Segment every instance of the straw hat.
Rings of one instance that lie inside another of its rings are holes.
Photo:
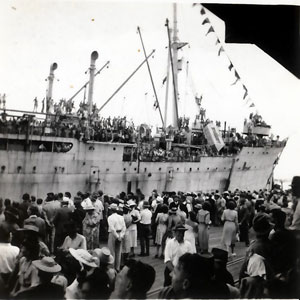
[[[84,206],[84,210],[88,211],[95,210],[95,207],[91,205],[87,205],[85,208]]]
[[[113,203],[108,207],[112,210],[117,210],[118,209],[118,205],[115,203]]]
[[[36,268],[44,272],[51,273],[56,273],[60,271],[61,271],[61,267],[58,263],[57,265],[56,261],[51,257],[44,256],[41,260],[35,260],[32,262]]]
[[[84,264],[88,266],[96,268],[97,266],[96,262],[96,258],[95,258],[86,250],[82,249],[78,249],[76,250],[72,248],[69,249],[69,250],[71,254],[75,259]]]
[[[177,224],[174,229],[174,231],[184,231],[189,230],[182,224]]]
[[[110,250],[106,247],[102,247],[104,248],[97,248],[93,250],[93,254],[99,259],[100,263],[100,265],[103,264],[113,264],[114,262],[114,258],[111,254]]]
[[[136,206],[136,203],[131,199],[127,201],[127,205],[131,207],[132,206]]]

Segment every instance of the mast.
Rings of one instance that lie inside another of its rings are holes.
[[[89,90],[88,93],[88,112],[89,116],[90,116],[92,112],[93,102],[93,91],[95,72],[96,67],[95,66],[95,62],[98,58],[98,53],[97,51],[93,51],[91,55],[91,61],[89,70],[90,70]]]
[[[174,93],[173,97],[174,105],[173,120],[172,122],[174,127],[178,128],[178,121],[179,117],[178,110],[178,63],[178,49],[177,44],[178,46],[177,26],[177,4],[173,2],[173,37],[172,41],[173,59],[171,57],[173,64],[173,75]]]
[[[168,51],[167,68],[166,85],[165,103],[164,120],[164,127],[166,130],[167,124],[167,119],[168,103],[169,86],[170,69],[170,52]]]
[[[57,63],[52,63],[50,67],[50,71],[49,75],[47,79],[48,79],[48,88],[46,92],[46,113],[48,113],[50,102],[50,101],[52,98],[53,83],[54,79],[54,70],[58,69],[57,68]]]

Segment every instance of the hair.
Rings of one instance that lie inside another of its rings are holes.
[[[25,201],[29,201],[30,199],[30,195],[28,193],[24,193],[26,194],[23,194],[22,199]]]
[[[65,192],[65,196],[69,198],[71,198],[71,193],[69,192]]]
[[[105,269],[103,268],[96,268],[92,274],[86,277],[82,276],[78,278],[79,287],[82,288],[83,284],[85,283],[89,283],[90,287],[89,291],[87,292],[86,297],[88,299],[109,299],[112,289],[110,286],[110,283],[109,278]]]
[[[283,229],[285,227],[286,213],[279,209],[274,209],[271,211],[272,215],[275,225],[276,228]]]
[[[231,201],[230,200],[227,204],[227,208],[231,210],[234,210],[236,206],[235,202]]]
[[[63,198],[63,193],[59,192],[61,193],[58,193],[58,198],[61,199]]]
[[[203,211],[204,210],[208,210],[208,212],[211,208],[211,206],[209,202],[205,201],[202,206]]]
[[[191,220],[191,221],[196,222],[196,213],[193,211],[192,210],[189,214],[189,216]]]
[[[168,206],[164,204],[161,206],[161,212],[165,214],[169,213],[168,212]]]
[[[39,205],[43,203],[43,199],[42,198],[38,198],[36,202],[37,202],[38,206]]]
[[[10,206],[11,206],[11,200],[6,198],[4,201],[4,205],[6,208]]]
[[[8,227],[7,227],[2,224],[0,226],[0,243],[8,243],[10,238],[10,233],[8,229]]]
[[[129,277],[132,283],[131,291],[131,297],[134,299],[146,299],[146,294],[154,283],[156,273],[153,267],[148,264],[133,259],[129,259],[129,260],[125,262],[125,264],[129,269],[127,276]]]
[[[38,205],[33,204],[35,205],[30,205],[28,208],[29,215],[35,215],[39,216],[39,210],[37,206]]]
[[[200,298],[201,293],[201,289],[205,284],[211,280],[214,274],[214,261],[213,257],[210,258],[204,257],[198,254],[184,253],[179,259],[178,263],[182,268],[185,274],[185,278],[189,280],[190,285],[186,297],[189,298]]]

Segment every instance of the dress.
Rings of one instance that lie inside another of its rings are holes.
[[[129,228],[132,223],[132,219],[130,214],[128,213],[123,215],[126,227],[126,229],[124,237],[122,244],[122,253],[129,253],[130,251],[130,245],[131,247],[130,238],[130,228]]]
[[[230,246],[230,245],[235,243],[236,235],[236,231],[238,223],[238,218],[237,211],[228,209],[225,209],[221,218],[225,223],[224,224],[221,241],[221,244],[226,246]]]
[[[190,242],[193,250],[193,253],[196,253],[195,238],[195,234],[194,229],[191,225],[187,224],[185,224],[185,226],[187,229],[187,231],[185,231],[184,239],[186,242],[186,240]]]
[[[156,223],[158,224],[157,228],[156,233],[155,243],[158,245],[162,245],[162,240],[165,233],[166,233],[167,227],[168,214],[160,213],[158,213],[156,219]]]
[[[87,213],[83,221],[83,236],[86,238],[87,250],[91,250],[97,248],[99,248],[99,222],[100,224],[99,216],[97,213],[93,212],[92,216],[88,213]]]
[[[199,246],[201,250],[208,251],[209,234],[208,230],[208,226],[210,222],[210,215],[209,211],[201,209],[198,212],[197,216],[197,220],[199,224],[198,227],[198,236]]]

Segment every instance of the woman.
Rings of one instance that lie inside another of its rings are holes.
[[[192,210],[189,214],[189,216],[185,223],[185,226],[187,229],[184,236],[184,240],[188,240],[191,244],[192,245],[193,253],[196,253],[196,245],[195,238],[198,227],[197,226],[196,219],[196,215]]]
[[[155,222],[157,225],[156,235],[155,242],[157,247],[156,248],[156,253],[155,258],[158,258],[159,256],[159,251],[162,244],[163,237],[165,234],[167,229],[168,211],[168,207],[167,205],[163,205],[160,212],[158,212]],[[163,252],[160,254],[163,255]]]
[[[95,208],[92,206],[88,206],[83,209],[87,212],[85,217],[83,221],[83,236],[85,236],[86,237],[87,249],[90,250],[97,248],[99,248],[99,226],[100,222],[99,215],[95,212]]]
[[[10,279],[9,287],[12,287],[11,294],[12,297],[16,297],[20,293],[29,289],[39,284],[38,269],[34,266],[32,262],[39,259],[39,254],[40,248],[38,242],[33,242],[27,239],[23,242],[21,250],[19,263],[16,266]]]
[[[222,246],[227,250],[229,255],[229,248],[231,247],[232,256],[236,256],[235,252],[234,254],[235,241],[238,228],[238,215],[236,210],[235,209],[235,204],[233,201],[229,201],[227,205],[227,209],[225,209],[222,215],[221,219],[224,223],[224,224],[221,241]]]
[[[204,202],[201,209],[199,210],[196,218],[198,223],[198,239],[200,251],[202,253],[207,253],[208,251],[209,245],[208,247],[209,239],[209,235],[208,228],[209,230],[209,225],[211,222],[210,217],[210,213],[209,211],[211,207],[209,202]]]

